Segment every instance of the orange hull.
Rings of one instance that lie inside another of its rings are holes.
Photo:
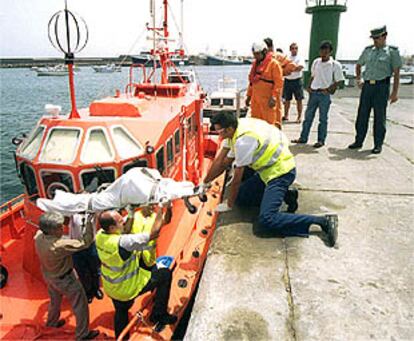
[[[22,239],[9,239],[7,245],[2,254],[2,262],[9,272],[9,279],[7,285],[1,290],[0,305],[1,309],[0,332],[1,339],[21,340],[48,339],[74,339],[75,319],[68,303],[64,301],[61,315],[66,321],[65,326],[59,329],[45,327],[49,299],[46,287],[40,276],[33,276],[23,268],[24,258],[23,248],[28,247],[34,231],[27,224]],[[221,199],[222,188],[224,178],[220,177],[208,193],[208,201],[204,204],[193,198],[192,203],[198,207],[198,213],[193,215],[188,212],[182,201],[177,201],[173,208],[173,218],[170,224],[164,227],[157,243],[157,253],[161,255],[169,255],[174,257],[175,261],[169,307],[169,311],[181,318],[193,294],[200,276],[215,227],[216,217],[214,209]],[[155,331],[153,325],[146,320],[150,312],[152,299],[151,293],[138,297],[131,311],[130,323],[126,330],[130,329],[130,338],[134,340],[143,339],[167,340],[172,338],[176,326],[167,326],[160,332]],[[101,334],[98,339],[114,339],[113,320],[114,309],[111,301],[106,295],[103,300],[95,300],[89,305],[90,311],[90,324],[91,328],[100,330]],[[32,267],[31,274],[38,266],[38,259],[32,259],[30,263]],[[205,165],[209,166],[211,161],[206,159]],[[2,224],[2,231],[6,226]]]

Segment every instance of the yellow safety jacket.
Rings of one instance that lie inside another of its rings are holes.
[[[238,120],[238,126],[234,134],[232,139],[228,139],[230,148],[234,153],[237,139],[243,136],[250,136],[254,138],[258,141],[258,146],[254,153],[252,163],[250,167],[257,172],[264,183],[266,184],[273,179],[277,178],[291,171],[295,166],[294,156],[288,148],[289,142],[286,136],[277,128],[260,119],[250,118],[242,118]]]
[[[99,257],[101,261],[101,271],[103,288],[107,295],[112,298],[121,301],[128,301],[136,297],[150,280],[151,276],[151,272],[143,268],[140,268],[140,258],[143,257],[143,260],[148,267],[155,264],[155,246],[153,241],[150,242],[152,248],[144,251],[133,251],[128,259],[124,262],[119,253],[119,242],[121,235],[115,234],[107,234],[101,228],[96,235],[96,245]],[[131,233],[140,233],[145,232],[149,233],[152,227],[151,223],[140,224],[141,220],[138,217],[138,221],[134,221]],[[154,217],[152,221],[155,221],[155,214]]]

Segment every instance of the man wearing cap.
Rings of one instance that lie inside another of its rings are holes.
[[[280,103],[279,105],[283,84],[283,75],[281,66],[273,57],[273,52],[268,50],[263,40],[253,44],[252,51],[255,59],[252,65],[249,76],[249,84],[247,92],[246,105],[249,106],[251,102],[251,117],[264,120],[270,124],[280,126],[281,124]]]
[[[370,113],[373,107],[374,113],[374,146],[372,153],[377,154],[381,153],[386,131],[386,111],[388,98],[392,104],[398,100],[398,93],[400,69],[402,65],[402,61],[397,47],[386,44],[387,33],[386,26],[371,30],[371,34],[374,44],[365,48],[358,60],[356,67],[356,78],[361,91],[357,117],[355,128],[356,132],[355,142],[351,144],[348,148],[353,149],[358,149],[362,147],[367,132]],[[394,81],[391,94],[389,94],[390,82],[391,75],[394,75]],[[361,66],[366,66],[363,75],[361,79]]]

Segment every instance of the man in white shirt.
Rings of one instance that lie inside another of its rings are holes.
[[[320,57],[314,60],[311,70],[311,75],[310,84],[307,90],[310,94],[300,137],[299,139],[292,140],[293,143],[307,143],[310,131],[315,115],[317,109],[319,108],[319,114],[318,137],[317,141],[313,146],[316,148],[324,147],[327,134],[328,120],[328,114],[331,102],[331,96],[335,91],[337,87],[344,79],[341,64],[330,56],[333,49],[332,45],[330,41],[323,41],[320,46]]]
[[[302,112],[303,108],[302,101],[304,97],[303,90],[303,86],[302,79],[303,75],[304,61],[297,53],[298,49],[298,45],[295,43],[290,44],[290,56],[287,57],[297,65],[295,70],[284,78],[283,96],[284,104],[284,114],[283,121],[289,121],[289,115],[290,103],[294,95],[296,101],[297,109],[298,114],[296,122],[299,123],[301,122]]]

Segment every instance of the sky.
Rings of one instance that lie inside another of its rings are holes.
[[[189,54],[196,54],[201,52],[216,53],[221,47],[230,52],[234,50],[240,55],[249,55],[252,43],[268,36],[272,37],[276,46],[288,51],[289,44],[294,41],[299,44],[299,52],[306,57],[308,53],[311,24],[311,15],[305,13],[305,0],[184,0],[184,40],[186,49]],[[150,21],[149,8],[149,0],[68,0],[68,8],[83,17],[89,27],[89,40],[87,46],[76,56],[83,57],[114,57],[123,54],[135,54],[151,45],[145,32],[145,24]],[[364,47],[373,42],[369,37],[371,29],[386,24],[388,29],[388,43],[399,47],[401,55],[414,55],[414,33],[411,0],[347,0],[348,11],[341,14],[337,59],[357,59]],[[56,51],[48,41],[47,28],[50,17],[56,12],[64,8],[64,0],[0,0],[0,57],[59,57],[63,54]],[[175,20],[170,16],[170,28],[173,38],[178,36],[176,26],[180,24],[180,0],[169,0]],[[162,0],[155,0],[157,9],[161,8]]]

